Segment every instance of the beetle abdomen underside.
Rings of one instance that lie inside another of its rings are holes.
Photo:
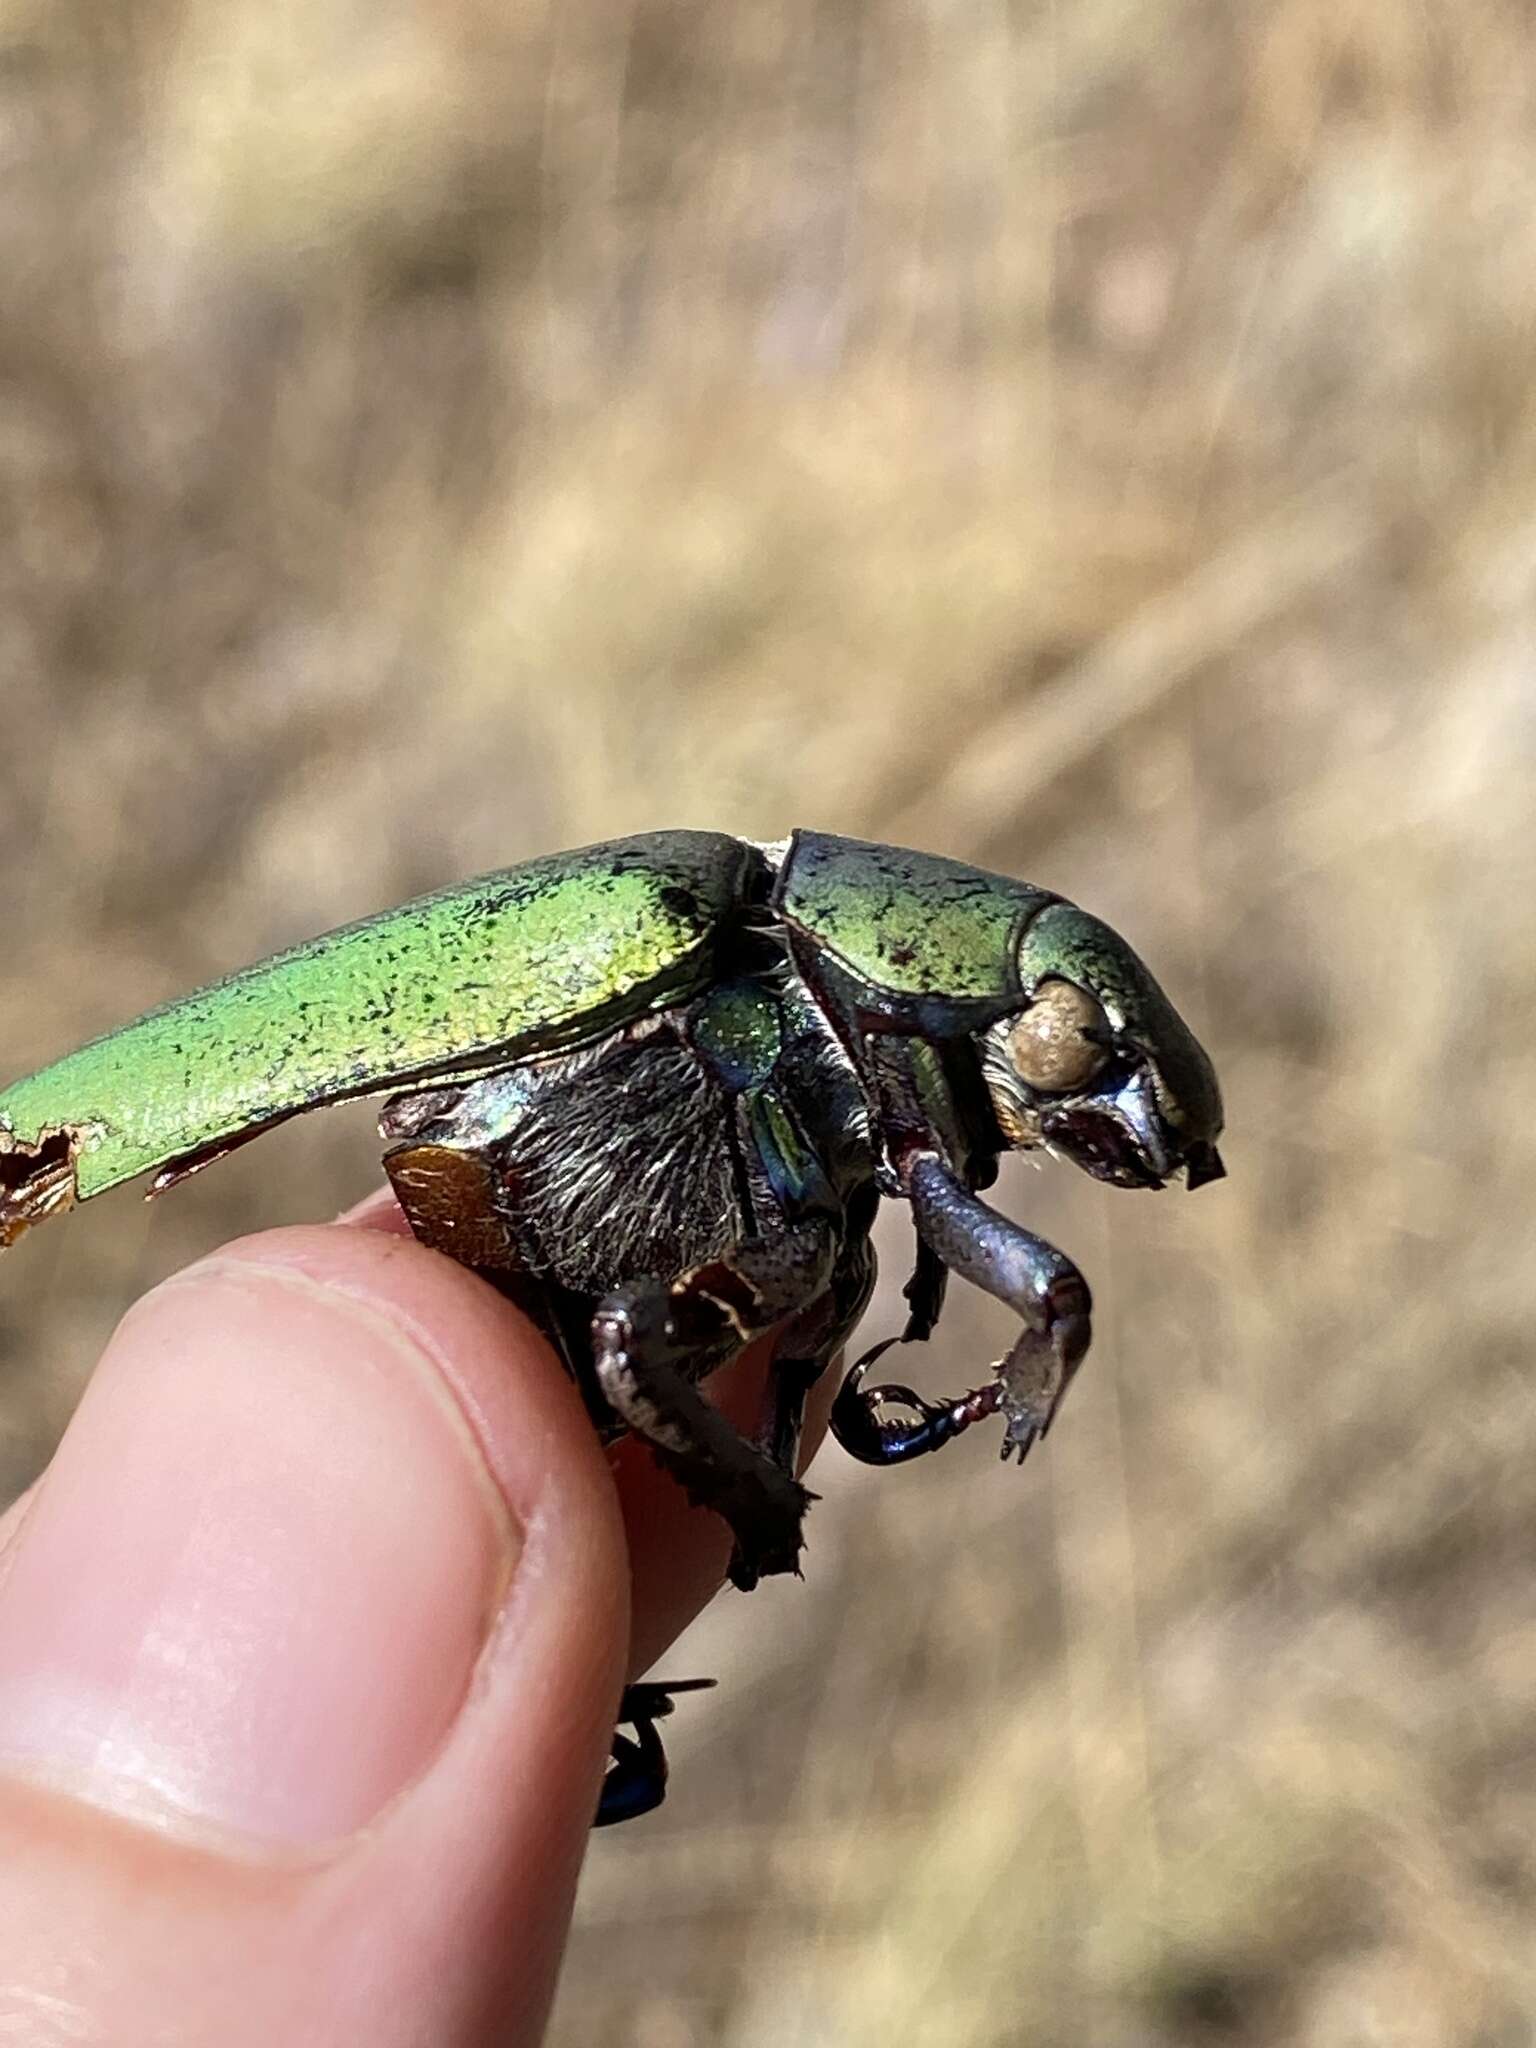
[[[600,1294],[625,1277],[672,1275],[722,1254],[740,1239],[747,1226],[737,1170],[733,1105],[691,1049],[667,1026],[636,1041],[618,1038],[593,1051],[529,1063],[458,1089],[388,1104],[382,1125],[385,1135],[470,1153],[488,1164],[496,1205],[521,1271],[575,1293]]]

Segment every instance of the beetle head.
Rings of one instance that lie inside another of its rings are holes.
[[[1222,1127],[1222,1104],[1214,1071],[1205,1053],[1140,959],[1103,923],[1069,904],[1056,901],[1034,918],[1020,943],[1020,982],[1027,1001],[981,1035],[983,1073],[1000,1127],[1015,1147],[1043,1146],[1074,1161],[1095,1178],[1120,1186],[1158,1188],[1181,1169],[1191,1189],[1224,1175],[1215,1141]]]

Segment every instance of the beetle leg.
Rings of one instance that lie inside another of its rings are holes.
[[[600,1303],[591,1322],[595,1367],[601,1391],[624,1423],[649,1443],[658,1461],[678,1479],[694,1504],[711,1508],[727,1521],[737,1539],[729,1576],[745,1591],[763,1574],[798,1571],[802,1517],[813,1496],[754,1446],[700,1395],[676,1362],[680,1356],[671,1329],[665,1288],[632,1289]]]
[[[906,1385],[888,1384],[869,1389],[862,1385],[864,1374],[888,1348],[905,1339],[887,1339],[862,1357],[844,1378],[832,1411],[830,1429],[843,1449],[862,1462],[879,1466],[899,1463],[929,1453],[998,1409],[1002,1391],[996,1382],[949,1402],[931,1403]],[[900,1421],[880,1412],[888,1407],[913,1410],[914,1420]]]
[[[903,1289],[903,1295],[909,1306],[908,1321],[900,1342],[927,1341],[936,1326],[944,1303],[948,1270],[942,1259],[923,1237],[919,1234],[913,1271]]]
[[[786,1473],[795,1476],[806,1399],[860,1320],[872,1291],[876,1275],[875,1253],[867,1238],[859,1236],[841,1258],[826,1292],[787,1323],[780,1335],[766,1391],[764,1415],[753,1441]]]
[[[635,1819],[660,1807],[665,1797],[668,1767],[664,1746],[653,1721],[643,1718],[633,1717],[637,1733],[633,1739],[616,1730],[610,1750],[610,1767],[606,1773],[593,1826],[602,1827]]]
[[[632,1738],[616,1730],[611,1747],[610,1760],[593,1826],[601,1827],[637,1818],[659,1807],[665,1797],[669,1766],[656,1722],[673,1713],[675,1693],[710,1688],[716,1681],[706,1679],[675,1682],[648,1682],[626,1686],[616,1718],[621,1728],[629,1724],[636,1731]]]
[[[906,1326],[900,1337],[885,1340],[863,1355],[845,1377],[830,1416],[831,1431],[843,1449],[863,1462],[877,1464],[902,1462],[931,1450],[958,1433],[994,1405],[971,1412],[980,1396],[969,1396],[950,1404],[930,1404],[908,1387],[891,1385],[865,1391],[861,1383],[866,1370],[894,1344],[927,1341],[937,1323],[945,1295],[948,1270],[926,1241],[919,1236],[913,1270],[902,1292],[910,1308]],[[880,1408],[893,1405],[912,1408],[919,1419],[906,1425],[880,1416]]]
[[[936,1449],[987,1415],[1002,1410],[1008,1421],[1001,1456],[1021,1458],[1047,1430],[1090,1340],[1090,1297],[1081,1273],[1064,1254],[981,1202],[932,1152],[911,1159],[904,1176],[921,1240],[948,1269],[1007,1303],[1023,1318],[1026,1327],[995,1371],[994,1381],[951,1402],[929,1403],[905,1386],[863,1387],[863,1374],[887,1346],[882,1345],[859,1361],[844,1383],[832,1412],[832,1430],[845,1449],[866,1463],[897,1463]],[[913,1410],[917,1419],[903,1423],[881,1416],[885,1405]]]
[[[1006,1303],[1020,1315],[1026,1327],[996,1369],[996,1404],[1009,1419],[1001,1456],[1022,1458],[1035,1440],[1047,1433],[1061,1399],[1089,1344],[1091,1300],[1086,1282],[1074,1263],[1052,1245],[995,1211],[966,1188],[935,1154],[923,1153],[912,1160],[906,1178],[918,1232],[950,1270]]]
[[[621,1420],[651,1445],[661,1464],[678,1478],[694,1503],[711,1508],[729,1522],[736,1540],[729,1575],[745,1591],[761,1576],[797,1571],[803,1513],[813,1497],[769,1452],[744,1438],[693,1386],[700,1358],[728,1356],[797,1310],[809,1309],[827,1291],[835,1261],[838,1232],[829,1218],[821,1217],[738,1246],[727,1259],[709,1261],[667,1285],[650,1281],[616,1291],[598,1304],[592,1320],[593,1357],[599,1388]]]

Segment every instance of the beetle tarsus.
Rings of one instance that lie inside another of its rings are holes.
[[[639,1683],[625,1688],[616,1718],[620,1728],[631,1725],[636,1732],[632,1738],[616,1730],[611,1746],[610,1761],[593,1826],[602,1827],[638,1818],[660,1806],[666,1797],[668,1766],[664,1745],[655,1723],[674,1712],[674,1694],[711,1688],[716,1682],[710,1679],[684,1681]]]
[[[598,1828],[636,1819],[658,1808],[665,1800],[668,1769],[664,1746],[653,1722],[639,1720],[635,1739],[616,1732],[612,1742],[609,1769],[605,1778],[593,1826]]]
[[[861,1462],[878,1466],[900,1463],[931,1453],[998,1409],[1002,1390],[995,1382],[948,1402],[930,1403],[910,1387],[894,1383],[866,1389],[863,1375],[894,1340],[887,1340],[861,1359],[848,1373],[835,1401],[829,1426],[842,1448]],[[918,1420],[904,1422],[881,1414],[885,1408],[904,1408],[914,1412]]]

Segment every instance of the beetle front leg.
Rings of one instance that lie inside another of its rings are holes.
[[[1026,1327],[995,1371],[994,1381],[952,1401],[931,1404],[906,1386],[863,1387],[863,1374],[888,1345],[879,1346],[856,1365],[841,1388],[832,1416],[832,1430],[849,1454],[874,1465],[901,1462],[936,1449],[988,1415],[1002,1411],[1008,1420],[1001,1456],[1021,1458],[1048,1430],[1062,1397],[1090,1342],[1090,1295],[1081,1273],[1063,1253],[981,1202],[934,1153],[920,1153],[911,1162],[904,1177],[920,1237],[948,1269],[1007,1303],[1023,1318]],[[916,1419],[898,1422],[882,1413],[888,1406],[910,1409]]]

